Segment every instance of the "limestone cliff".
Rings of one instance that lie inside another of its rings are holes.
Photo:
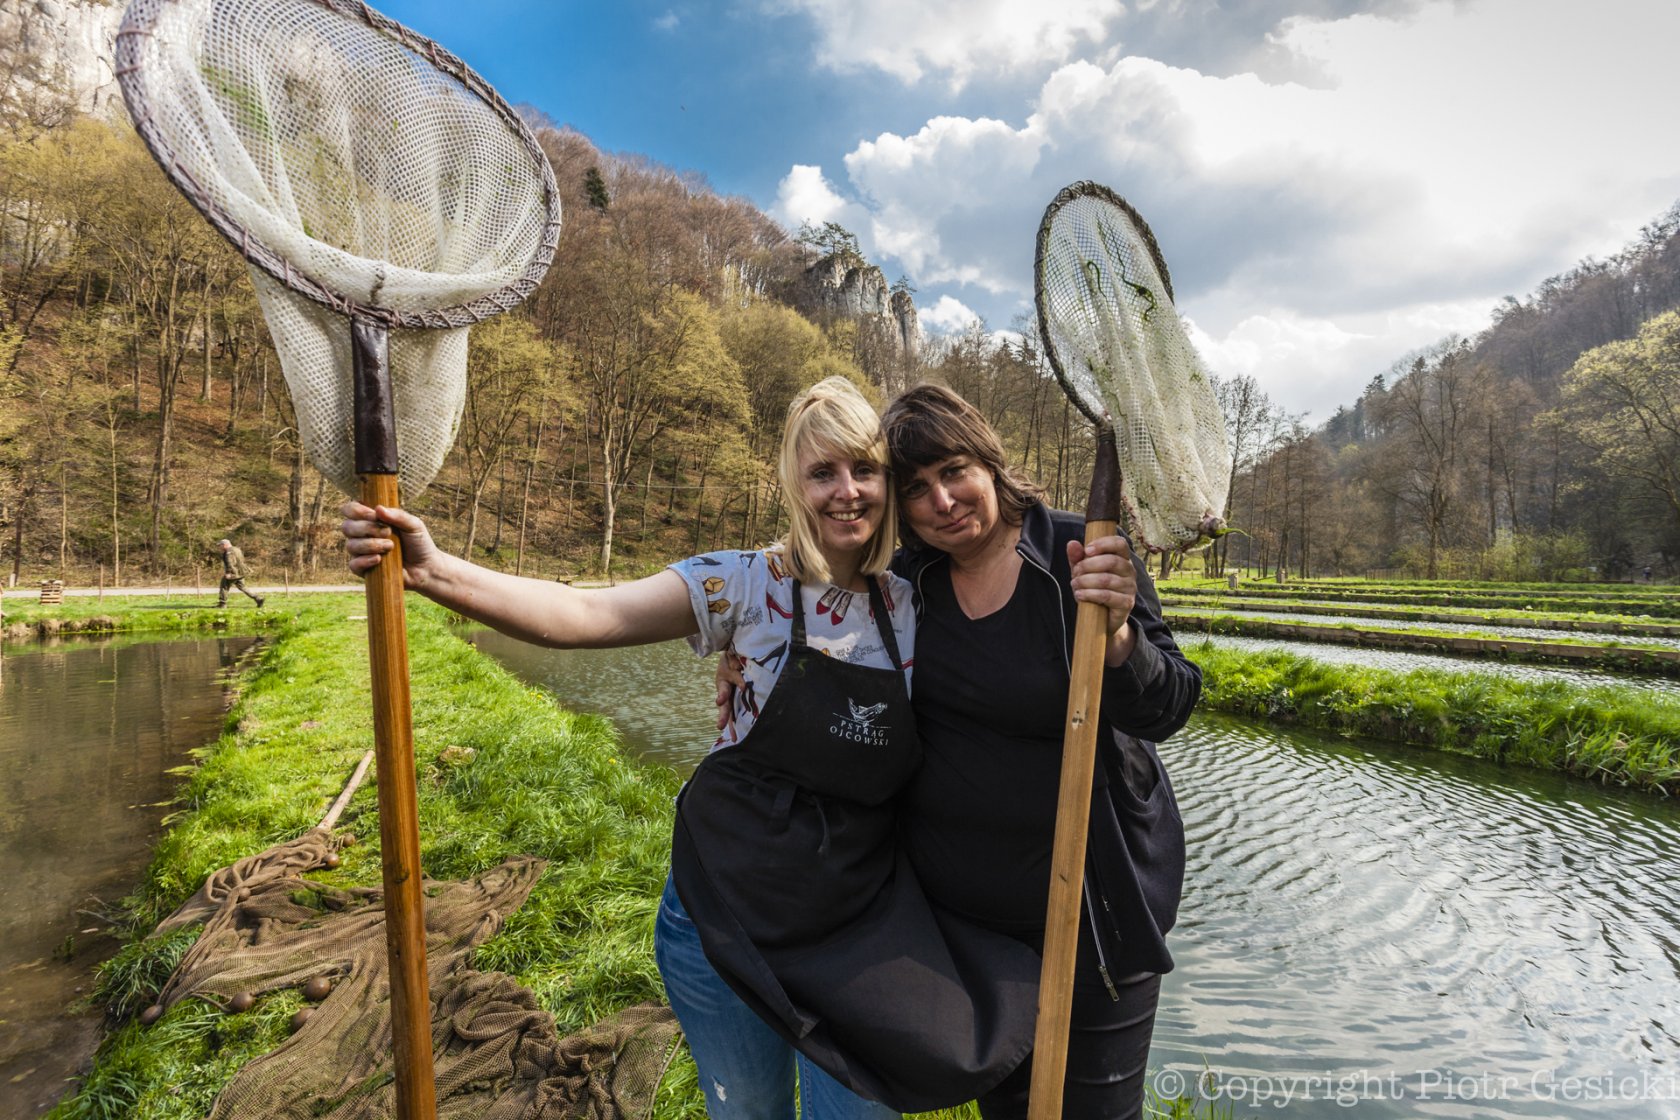
[[[851,252],[841,251],[823,257],[808,266],[795,287],[794,302],[800,310],[821,324],[844,318],[857,322],[856,358],[866,371],[891,390],[921,355],[922,336],[914,301],[907,291],[892,292],[880,269]]]
[[[76,108],[88,112],[120,111],[121,96],[113,74],[112,58],[115,35],[125,7],[114,0],[0,0],[0,43],[12,44],[41,65],[39,73],[68,96]]]

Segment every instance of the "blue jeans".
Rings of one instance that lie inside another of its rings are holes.
[[[705,957],[697,931],[668,878],[656,921],[656,958],[669,1001],[680,1022],[699,1071],[708,1114],[714,1120],[793,1120],[796,1067],[802,1120],[898,1120],[900,1113],[858,1096],[795,1051],[734,993]]]

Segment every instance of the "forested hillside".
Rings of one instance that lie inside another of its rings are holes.
[[[771,465],[786,403],[804,386],[835,372],[871,387],[878,399],[926,377],[945,381],[979,405],[1058,506],[1081,507],[1092,440],[1038,356],[1030,323],[1007,324],[1026,341],[998,344],[983,326],[929,347],[921,338],[908,280],[890,285],[840,226],[787,232],[749,203],[640,156],[604,153],[576,131],[535,121],[565,198],[558,259],[528,304],[473,330],[466,411],[454,450],[434,485],[414,502],[446,547],[502,568],[546,576],[640,573],[690,550],[758,544],[777,535],[782,514]],[[241,260],[165,180],[124,121],[77,114],[15,49],[0,52],[0,430],[0,578],[178,582],[214,562],[213,541],[231,535],[255,562],[258,580],[338,578],[336,495],[303,457],[288,393]],[[1220,383],[1232,440],[1231,533],[1207,563],[1314,575],[1382,570],[1505,578],[1625,578],[1649,565],[1671,577],[1680,553],[1680,248],[1680,207],[1609,261],[1590,261],[1500,308],[1488,331],[1403,358],[1317,431],[1280,411],[1248,378]]]
[[[1224,539],[1213,562],[1252,566],[1264,575],[1280,564],[1295,575],[1362,574],[1376,568],[1425,577],[1462,576],[1503,579],[1623,579],[1680,575],[1680,297],[1680,210],[1679,205],[1641,231],[1637,239],[1609,260],[1589,260],[1495,309],[1492,325],[1474,339],[1449,338],[1372,379],[1357,400],[1315,431],[1280,411],[1251,381],[1230,378],[1220,386],[1233,446],[1232,523],[1247,531]]]
[[[473,330],[467,404],[454,452],[439,479],[415,503],[448,546],[510,568],[555,575],[641,569],[681,551],[765,540],[776,534],[778,509],[770,465],[787,402],[800,388],[835,372],[867,385],[902,385],[918,376],[919,332],[907,293],[893,292],[842,230],[807,230],[794,239],[747,201],[717,196],[701,181],[637,157],[604,155],[576,133],[539,121],[538,132],[562,185],[565,219],[558,257],[543,287],[525,307]],[[211,557],[211,544],[224,533],[239,541],[266,577],[339,568],[331,543],[338,499],[302,456],[289,397],[241,260],[167,183],[124,123],[17,111],[0,136],[0,538],[5,569],[26,580],[106,569],[108,581],[181,577]]]

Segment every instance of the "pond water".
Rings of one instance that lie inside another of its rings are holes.
[[[1680,806],[1641,795],[1445,755],[1283,731],[1215,715],[1199,715],[1163,749],[1182,803],[1190,849],[1186,897],[1172,942],[1179,966],[1165,981],[1150,1065],[1159,1089],[1220,1097],[1240,1116],[1346,1117],[1674,1117],[1680,1102]],[[630,748],[664,764],[690,769],[710,743],[710,667],[677,643],[624,651],[542,651],[480,632],[473,640],[528,681],[551,689],[569,706],[614,716]]]
[[[1238,617],[1302,623],[1323,626],[1348,626],[1367,629],[1420,629],[1456,633],[1470,633],[1526,640],[1588,644],[1617,644],[1625,646],[1671,649],[1680,648],[1680,637],[1633,635],[1624,636],[1577,631],[1445,621],[1405,621],[1381,617],[1365,617],[1264,610],[1224,610],[1175,606],[1167,609],[1168,622],[1179,616],[1205,617],[1226,614]]]
[[[190,760],[187,752],[218,735],[225,715],[224,675],[255,639],[242,637],[132,644],[116,641],[7,645],[0,687],[0,766],[5,794],[0,815],[0,881],[4,881],[6,905],[0,908],[0,1116],[32,1117],[63,1094],[69,1077],[97,1039],[97,1018],[67,1014],[68,1005],[91,985],[91,968],[117,947],[96,915],[135,887],[179,779],[167,771]]]
[[[1190,855],[1185,908],[1172,942],[1180,968],[1167,978],[1151,1062],[1222,1090],[1239,1115],[1269,1112],[1289,1090],[1318,1098],[1289,1105],[1290,1116],[1346,1115],[1336,1098],[1353,1099],[1360,1117],[1674,1116],[1680,1108],[1680,805],[1545,774],[1513,770],[1437,753],[1341,742],[1205,715],[1164,746],[1186,822]]]

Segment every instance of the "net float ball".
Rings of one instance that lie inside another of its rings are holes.
[[[313,1014],[315,1009],[309,1007],[302,1007],[295,1013],[290,1022],[290,1030],[294,1033],[303,1028]]]
[[[159,1020],[165,1012],[161,1004],[153,1004],[141,1012],[139,1016],[139,1021],[142,1026],[151,1026]]]
[[[318,1002],[326,998],[331,992],[333,985],[331,979],[325,976],[317,976],[308,980],[303,989],[303,994],[306,999],[312,1002]]]
[[[322,862],[325,867],[329,869],[337,869],[340,865],[340,858],[336,852],[329,852],[325,856]]]
[[[227,1006],[229,1012],[236,1013],[242,1013],[251,1009],[255,1002],[254,995],[249,992],[240,992],[231,997]]]

